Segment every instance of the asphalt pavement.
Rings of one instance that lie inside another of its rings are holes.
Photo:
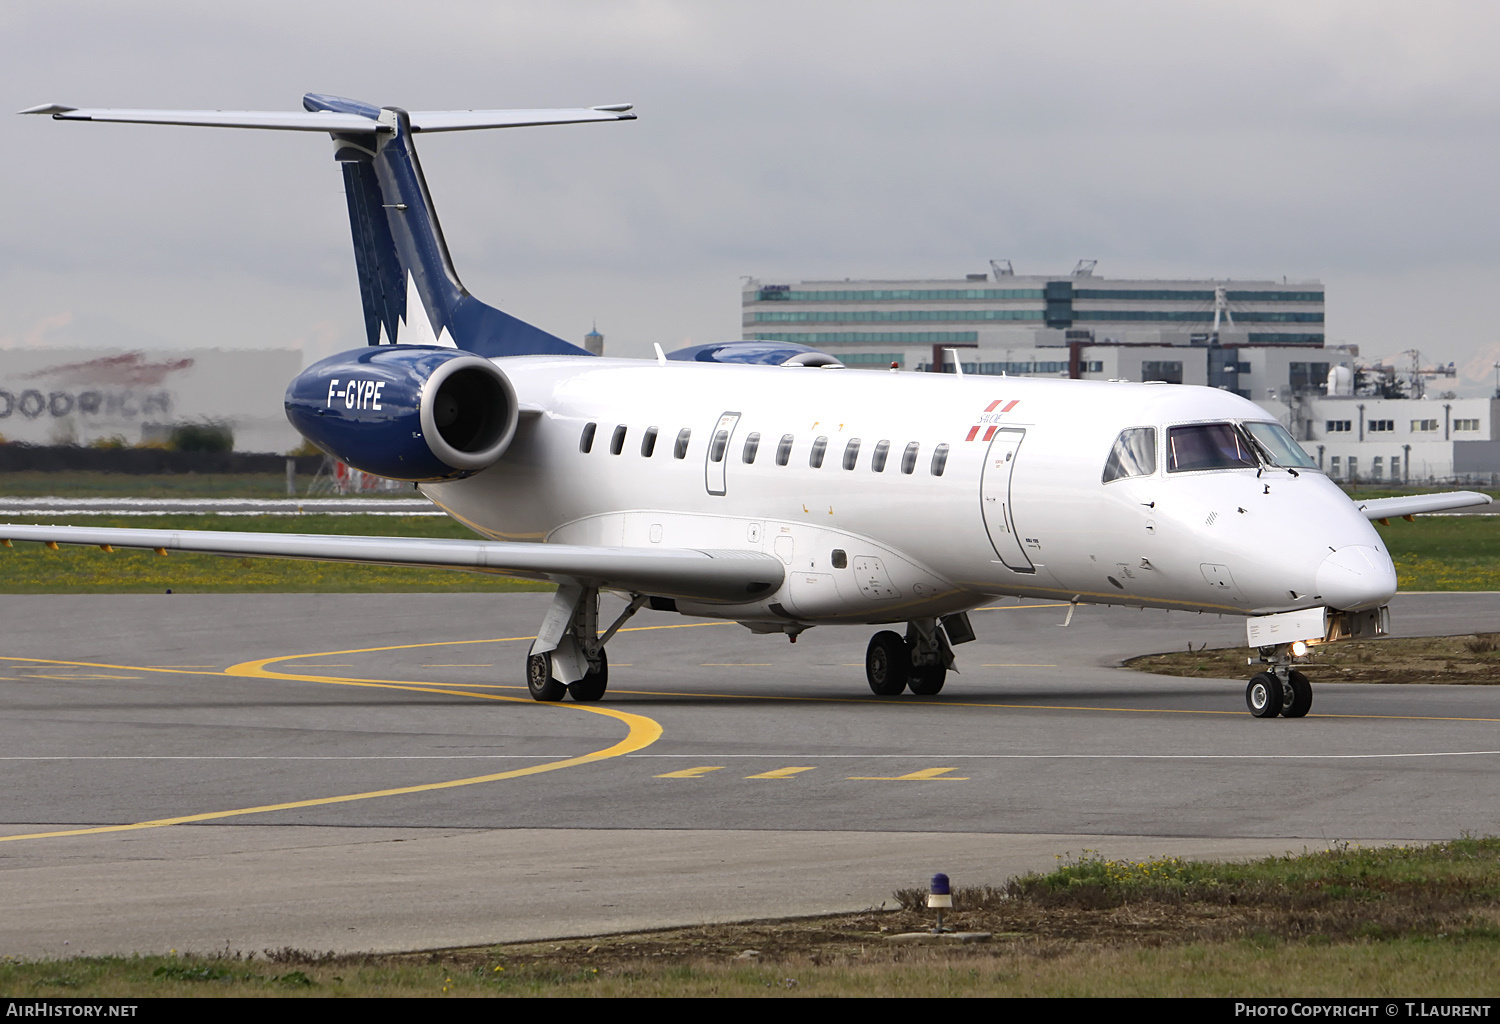
[[[1318,685],[1308,719],[1259,721],[1244,711],[1244,681],[1150,677],[1116,667],[1136,653],[1244,643],[1242,619],[1082,606],[1064,628],[1065,606],[1007,601],[972,616],[979,639],[958,649],[960,670],[937,697],[874,698],[862,679],[867,628],[814,628],[793,644],[732,625],[643,611],[610,643],[610,694],[599,704],[536,705],[523,689],[523,659],[550,595],[174,595],[0,597],[0,956],[223,948],[414,949],[723,920],[863,909],[941,869],[961,884],[999,883],[1015,872],[1051,867],[1057,854],[1251,856],[1346,842],[1424,841],[1500,830],[1500,689],[1450,686]],[[1396,632],[1414,635],[1500,630],[1500,594],[1400,595],[1392,605]]]

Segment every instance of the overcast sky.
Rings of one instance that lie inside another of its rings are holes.
[[[103,106],[299,109],[303,91],[330,92],[413,109],[637,104],[639,121],[420,137],[422,160],[459,272],[475,295],[574,341],[596,321],[614,355],[738,337],[740,278],[955,277],[1008,257],[1020,273],[1063,273],[1090,257],[1103,277],[1319,278],[1327,285],[1328,337],[1379,357],[1411,348],[1461,367],[1460,394],[1489,393],[1500,357],[1497,141],[1500,137],[1500,4],[1277,0],[1194,2],[833,2],[424,2],[86,3],[10,0],[0,7],[0,92],[9,111],[45,102]],[[364,343],[340,174],[322,135],[66,123],[11,117],[0,175],[8,201],[0,250],[0,345],[302,346],[314,357]]]

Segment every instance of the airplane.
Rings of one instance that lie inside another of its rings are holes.
[[[11,540],[448,568],[554,582],[558,586],[526,659],[527,688],[537,701],[600,701],[608,687],[607,642],[642,607],[739,622],[756,633],[796,636],[815,625],[881,625],[867,644],[866,681],[876,696],[937,695],[956,664],[954,648],[976,638],[967,612],[1001,597],[1048,599],[1083,603],[1241,615],[1262,669],[1246,685],[1246,703],[1255,718],[1302,718],[1312,706],[1312,686],[1296,666],[1318,644],[1386,633],[1397,572],[1371,521],[1488,503],[1486,494],[1462,492],[1351,502],[1276,420],[1247,400],[1222,390],[1177,385],[849,370],[831,355],[796,345],[738,340],[639,359],[601,358],[471,296],[454,269],[416,152],[415,136],[431,132],[634,120],[629,103],[576,109],[416,111],[309,93],[300,112],[80,109],[51,103],[19,112],[75,121],[328,132],[344,178],[368,345],[313,363],[288,385],[284,408],[293,426],[322,451],[365,472],[409,482],[481,539],[457,540],[8,525],[0,535]],[[601,633],[600,591],[622,594],[627,606]]]

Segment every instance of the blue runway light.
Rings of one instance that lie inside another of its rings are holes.
[[[936,873],[931,880],[929,894],[927,898],[927,907],[937,911],[937,923],[931,932],[938,934],[952,930],[945,927],[943,920],[943,911],[953,907],[949,876],[943,873]]]

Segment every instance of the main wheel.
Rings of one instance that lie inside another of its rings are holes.
[[[1253,677],[1249,682],[1246,692],[1246,702],[1252,715],[1258,718],[1273,718],[1280,714],[1284,703],[1283,688],[1279,679],[1271,672],[1262,672]]]
[[[608,665],[606,653],[602,649],[599,653],[600,664],[598,669],[589,671],[583,679],[568,686],[568,692],[574,701],[583,702],[598,701],[605,695],[608,681]]]
[[[867,680],[871,689],[876,695],[885,696],[899,695],[906,687],[911,670],[910,651],[903,637],[895,631],[880,631],[872,637],[867,648],[866,663]]]
[[[1288,673],[1288,685],[1284,687],[1285,691],[1281,716],[1287,718],[1299,718],[1307,715],[1312,705],[1312,688],[1306,676],[1298,671],[1293,670]]]
[[[531,654],[527,662],[527,683],[531,696],[538,701],[553,702],[562,700],[568,688],[553,676],[551,653]]]
[[[912,667],[908,684],[909,690],[915,695],[929,696],[938,694],[944,685],[947,669],[942,662]]]

